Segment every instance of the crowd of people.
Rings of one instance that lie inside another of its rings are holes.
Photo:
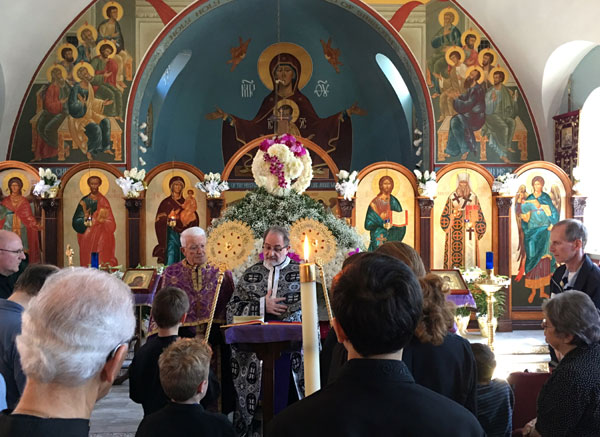
[[[305,398],[303,365],[300,353],[291,356],[289,405],[266,426],[270,436],[341,435],[511,436],[515,399],[509,384],[493,377],[496,362],[493,352],[485,345],[471,343],[454,333],[454,305],[447,301],[448,286],[437,276],[427,273],[418,252],[402,242],[387,242],[372,252],[358,253],[347,258],[331,286],[332,328],[323,342],[321,357],[321,389]],[[130,287],[114,276],[93,268],[59,268],[42,264],[31,264],[18,278],[8,299],[0,299],[0,407],[0,436],[88,436],[91,412],[98,400],[107,394],[122,368],[135,329],[134,304]],[[221,330],[213,327],[208,342],[203,339],[215,294],[216,273],[206,255],[206,236],[201,228],[191,227],[181,234],[183,260],[167,268],[152,304],[150,337],[136,353],[128,370],[131,400],[143,405],[144,415],[136,436],[192,435],[229,436],[255,435],[261,425],[255,417],[260,397],[262,363],[252,353],[226,345]],[[587,264],[585,226],[574,220],[564,220],[553,227],[550,250],[567,267],[559,269],[567,278],[556,282],[551,299],[543,303],[543,329],[557,364],[538,396],[537,415],[519,433],[534,436],[594,436],[600,433],[600,325],[595,282],[583,278],[598,274],[598,266]],[[263,260],[247,269],[235,287],[229,273],[216,305],[215,319],[217,326],[238,316],[258,316],[266,320],[301,321],[299,265],[288,256],[289,237],[285,228],[273,226],[263,236]],[[0,280],[17,271],[23,250],[8,231],[0,231]],[[579,292],[565,284],[590,284]]]

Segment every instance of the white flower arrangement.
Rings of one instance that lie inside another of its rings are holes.
[[[146,174],[144,169],[139,171],[135,167],[130,170],[124,170],[124,177],[120,177],[116,179],[116,183],[122,190],[124,195],[129,198],[136,198],[140,196],[140,193],[144,191],[147,187],[146,182],[145,184],[144,179]]]
[[[281,197],[289,194],[291,189],[301,195],[308,187],[312,179],[312,161],[309,154],[302,144],[292,135],[284,134],[263,141],[253,161],[252,168],[254,180],[258,187],[263,187],[271,194]]]
[[[581,193],[585,191],[583,181],[582,183],[583,176],[583,172],[579,166],[577,166],[572,169],[572,176],[573,184],[572,188],[575,193]]]
[[[335,186],[337,193],[345,199],[348,200],[352,200],[357,190],[359,181],[356,170],[349,174],[346,170],[341,170],[337,175],[338,181]]]
[[[33,194],[40,197],[55,197],[57,192],[60,185],[60,181],[56,175],[48,168],[47,169],[39,168],[39,172],[40,180],[35,185],[33,189]]]
[[[423,174],[420,170],[416,169],[415,168],[414,173],[417,178],[419,191],[423,196],[428,197],[432,199],[435,197],[437,191],[437,187],[436,174],[434,170],[430,173],[427,169]]]
[[[229,186],[226,181],[222,181],[220,173],[214,173],[210,172],[207,174],[205,174],[203,182],[198,182],[195,186],[203,192],[206,193],[208,198],[219,198],[223,192],[229,190]]]
[[[492,191],[495,192],[507,195],[512,194],[516,192],[518,187],[518,183],[516,175],[512,173],[508,172],[496,177],[493,183],[492,187]]]

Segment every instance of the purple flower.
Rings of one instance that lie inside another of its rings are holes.
[[[349,257],[356,254],[360,253],[361,251],[359,247],[356,248],[356,249],[352,251],[347,253],[347,257]]]

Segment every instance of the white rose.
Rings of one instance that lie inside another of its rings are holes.
[[[348,172],[344,170],[340,170],[340,171],[337,176],[339,177],[337,178],[341,180],[345,180],[349,177],[349,173]]]

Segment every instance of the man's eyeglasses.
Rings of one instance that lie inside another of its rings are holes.
[[[274,252],[279,254],[280,253],[284,250],[288,248],[286,247],[276,246],[272,246],[265,244],[263,244],[263,250],[268,251],[274,251]]]
[[[204,249],[204,246],[192,245],[194,246],[184,247],[187,250],[195,252],[201,249]]]
[[[0,248],[0,251],[8,252],[19,255],[24,254],[24,250],[23,248],[15,250],[4,249]]]
[[[545,329],[550,327],[547,322],[546,319],[543,319],[541,323],[542,330],[543,329]]]

